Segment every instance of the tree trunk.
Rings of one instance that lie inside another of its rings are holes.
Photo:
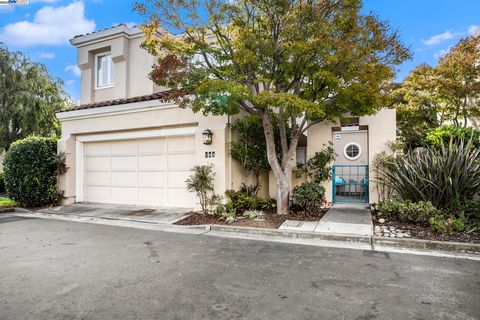
[[[262,111],[261,116],[265,135],[267,150],[267,157],[276,181],[277,193],[277,214],[288,214],[289,212],[292,171],[295,158],[295,153],[298,142],[298,137],[293,138],[288,149],[283,152],[283,162],[281,166],[276,153],[275,144],[274,133],[270,116],[267,111]]]
[[[289,212],[290,200],[290,182],[288,178],[282,173],[283,178],[277,179],[277,214],[288,214]]]

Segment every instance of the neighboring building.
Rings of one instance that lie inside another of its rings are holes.
[[[65,152],[68,171],[60,178],[60,188],[64,191],[65,203],[82,202],[95,202],[177,207],[197,207],[195,196],[186,190],[185,182],[193,165],[213,163],[215,167],[215,193],[222,194],[229,188],[239,188],[242,184],[254,181],[229,154],[229,146],[232,136],[229,124],[235,119],[228,116],[204,116],[187,108],[180,108],[170,99],[171,91],[155,85],[147,76],[156,59],[141,48],[142,34],[139,28],[129,28],[123,25],[76,37],[70,41],[78,50],[78,65],[81,71],[81,90],[80,105],[68,111],[58,113],[57,117],[62,122],[62,137],[58,145],[59,152]],[[347,126],[320,124],[311,127],[299,146],[297,158],[301,163],[323,148],[323,144],[332,140],[338,155],[335,168],[337,175],[333,182],[326,183],[328,200],[374,202],[377,198],[374,188],[368,179],[374,154],[386,149],[386,142],[395,139],[396,120],[394,110],[383,110],[374,116],[355,118]],[[261,178],[261,193],[265,196],[275,194],[275,182],[271,174]],[[213,143],[204,145],[202,134],[207,128],[213,132]]]

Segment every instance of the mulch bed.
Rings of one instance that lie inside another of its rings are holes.
[[[287,215],[279,215],[274,212],[266,212],[263,220],[258,220],[246,218],[241,216],[237,216],[237,220],[232,223],[228,223],[222,220],[217,216],[213,215],[205,215],[201,213],[193,213],[189,216],[175,223],[177,225],[207,225],[211,224],[224,225],[248,227],[268,228],[272,228],[276,229],[282,225],[287,220],[310,221],[318,221],[325,214],[328,209],[325,209],[320,212],[312,214],[303,212],[295,213],[291,213]]]
[[[392,226],[410,232],[412,238],[428,240],[443,241],[450,241],[470,243],[480,244],[480,230],[478,229],[470,233],[463,232],[459,233],[454,233],[446,235],[442,235],[434,233],[429,227],[425,226],[406,223],[394,221],[386,221],[385,223],[381,224],[374,219],[373,222],[375,226]]]

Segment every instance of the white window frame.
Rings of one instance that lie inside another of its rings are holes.
[[[359,159],[362,153],[362,149],[360,145],[358,143],[354,142],[350,142],[346,144],[344,148],[343,153],[346,159],[353,161]],[[359,151],[358,155],[354,157],[350,157],[347,153],[347,148],[353,145],[358,147]]]
[[[94,67],[95,76],[95,80],[94,78],[95,84],[95,90],[107,89],[110,88],[114,87],[115,69],[114,63],[112,58],[113,75],[113,79],[110,79],[111,83],[106,85],[100,86],[98,82],[99,78],[99,58],[101,57],[110,55],[111,57],[111,52],[103,52],[95,54],[94,58],[94,62],[95,68]]]

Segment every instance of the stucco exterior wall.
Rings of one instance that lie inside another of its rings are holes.
[[[370,176],[369,197],[370,203],[374,203],[378,202],[378,194],[375,179],[373,162],[375,155],[383,151],[389,151],[388,142],[392,142],[396,140],[396,109],[383,109],[376,114],[377,115],[361,117],[360,120],[360,125],[369,125],[369,131],[368,135],[369,139],[369,178]]]
[[[222,195],[231,184],[231,172],[226,168],[229,162],[228,143],[229,130],[226,116],[216,117],[212,116],[206,117],[200,114],[195,114],[189,109],[182,109],[175,105],[171,105],[157,110],[150,110],[124,114],[110,114],[62,121],[62,137],[58,144],[58,152],[65,152],[68,171],[59,180],[60,189],[64,192],[65,203],[75,203],[76,187],[75,179],[76,161],[76,140],[80,136],[102,133],[124,133],[148,129],[195,127],[195,163],[199,165],[213,163],[215,172],[215,192]],[[213,133],[213,144],[204,146],[202,133],[208,127]],[[215,151],[215,158],[205,158],[205,151]]]
[[[80,104],[85,104],[109,100],[145,95],[164,90],[164,88],[156,86],[148,77],[149,72],[156,61],[156,59],[145,50],[140,47],[143,40],[143,36],[138,28],[128,28],[125,26],[118,27],[96,33],[95,36],[88,36],[72,40],[72,43],[78,47],[78,65],[81,72],[81,85]],[[110,52],[114,63],[114,83],[113,87],[101,88],[95,88],[95,81],[96,65],[95,54]]]
[[[396,140],[396,113],[394,109],[382,109],[377,114],[370,116],[364,116],[359,119],[361,125],[368,125],[368,154],[369,176],[369,203],[378,202],[378,195],[374,179],[373,160],[376,154],[388,149],[387,142]],[[307,159],[311,158],[314,154],[322,149],[323,145],[332,140],[332,127],[341,125],[338,123],[323,123],[312,126],[308,131]],[[326,190],[327,201],[332,201],[332,181],[322,183]]]

